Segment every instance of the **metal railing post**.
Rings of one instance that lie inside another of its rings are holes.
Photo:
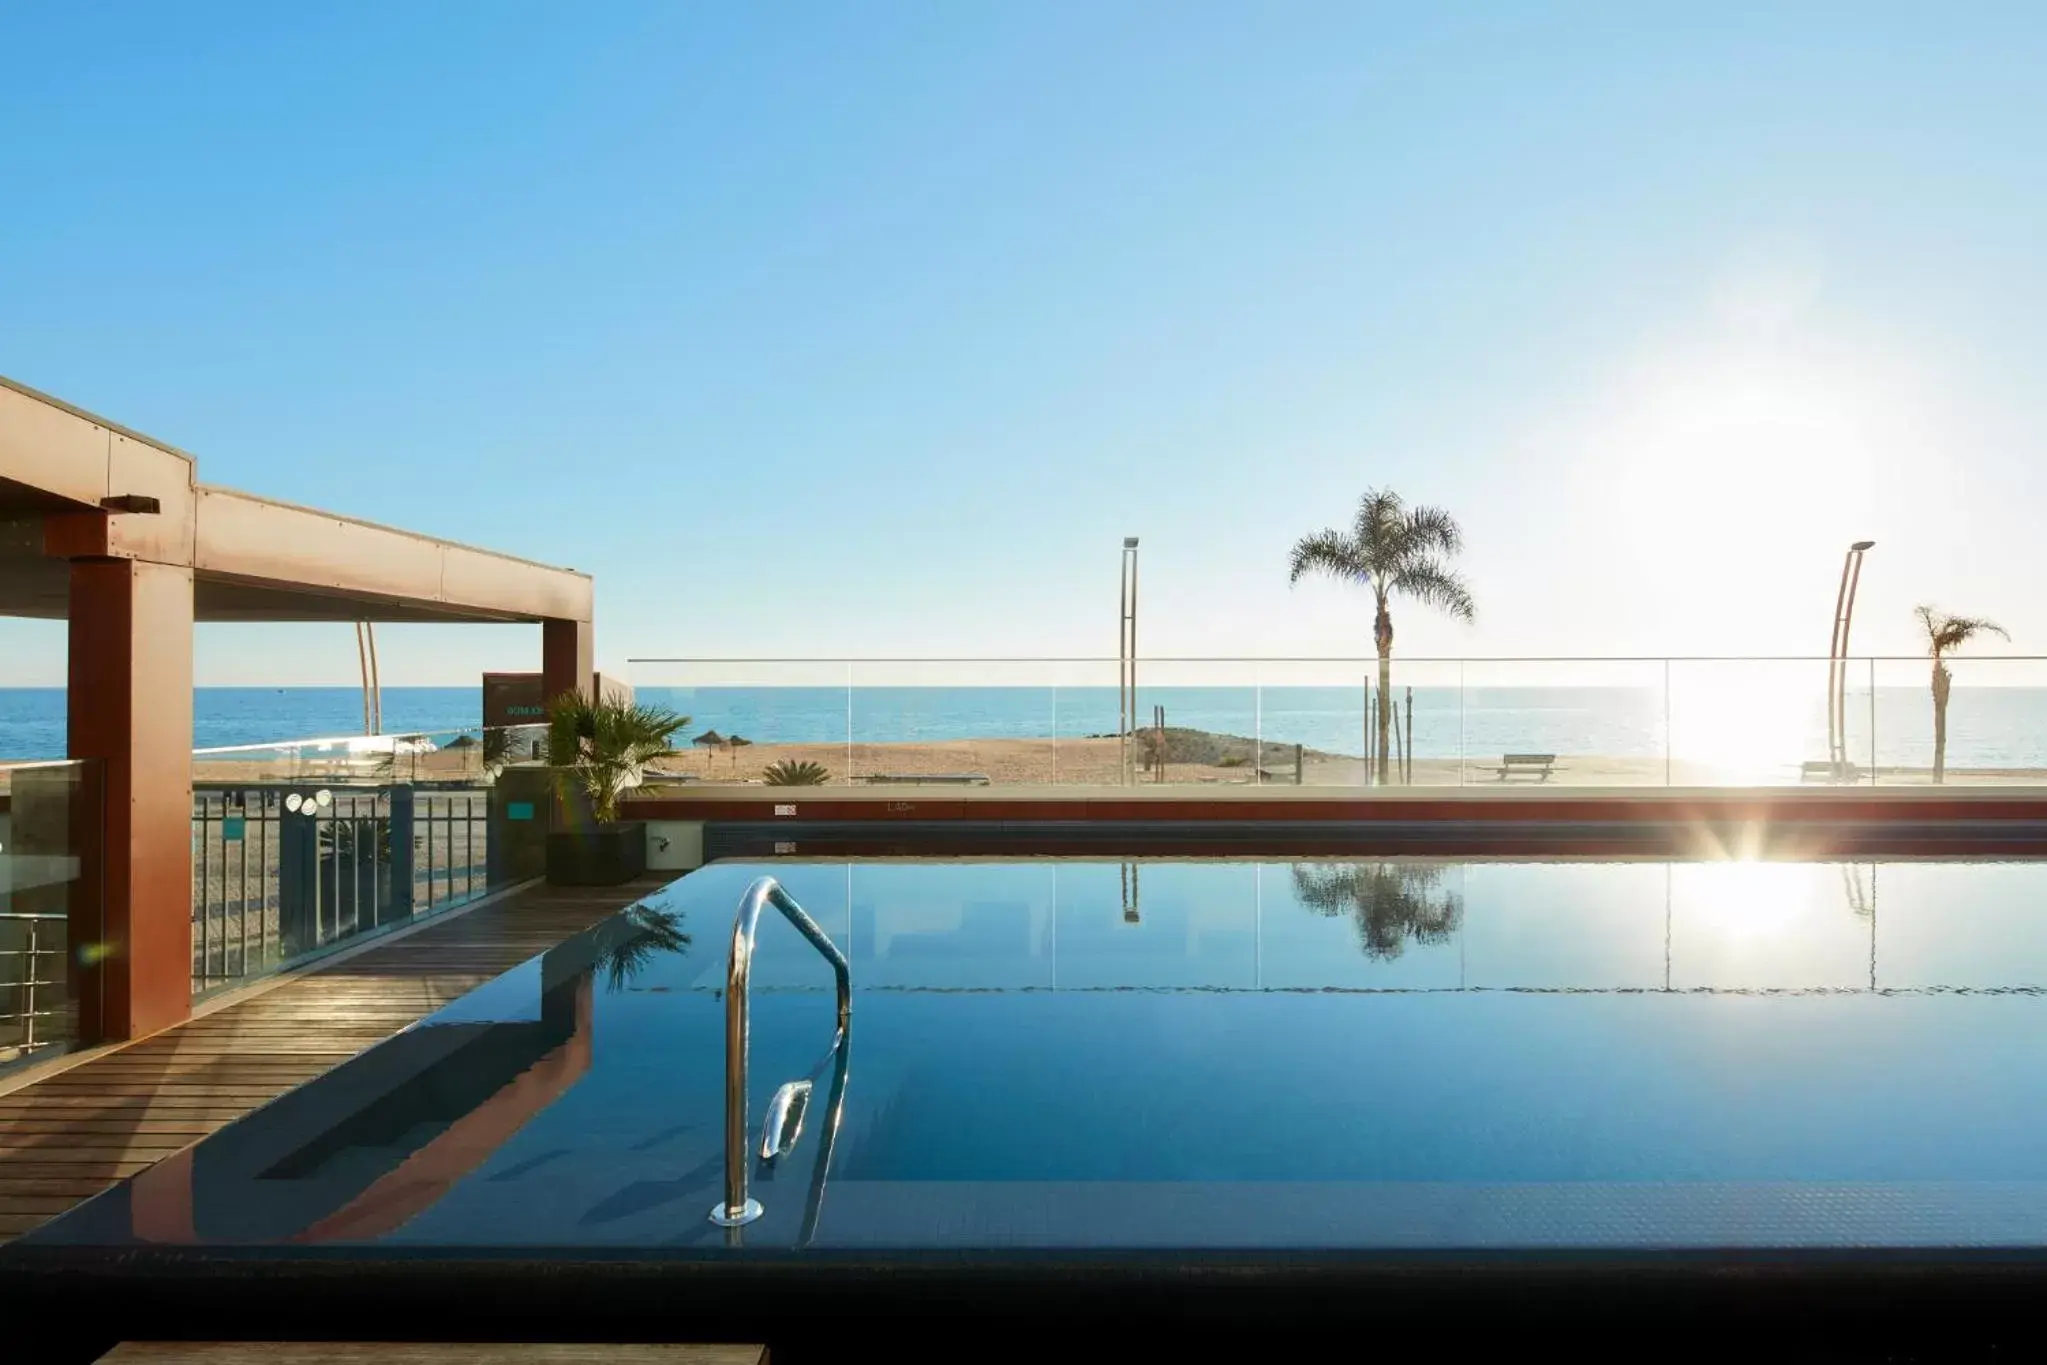
[[[278,813],[279,932],[281,955],[287,959],[313,949],[319,943],[318,845],[316,811],[294,811],[282,806]]]
[[[410,919],[414,912],[414,855],[415,793],[411,785],[399,785],[390,789],[390,882],[387,919],[392,923]]]

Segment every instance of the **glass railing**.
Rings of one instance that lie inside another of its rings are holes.
[[[193,988],[196,995],[213,991],[405,925],[543,874],[553,793],[535,727],[316,739],[195,751],[193,763]]]
[[[101,939],[100,863],[103,806],[98,766],[87,762],[0,764],[0,1070],[55,1055],[99,1034],[83,973]]]
[[[1122,726],[1116,659],[720,660],[633,659],[636,696],[691,716],[687,742],[656,766],[664,781],[683,783],[1058,787],[1125,785],[1343,787],[1683,787],[1835,785],[1960,787],[2047,783],[2047,657],[1951,658],[1952,685],[1938,744],[1929,659],[1859,656],[1834,667],[1824,658],[1394,658],[1383,680],[1378,659],[1139,659],[1133,728]]]

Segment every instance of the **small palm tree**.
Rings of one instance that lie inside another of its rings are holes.
[[[780,760],[768,765],[764,770],[764,779],[767,786],[813,786],[825,784],[829,776],[828,770],[820,763],[809,761]]]
[[[1460,895],[1439,888],[1445,868],[1437,864],[1347,863],[1343,864],[1295,864],[1291,869],[1296,896],[1306,905],[1327,916],[1348,914],[1353,918],[1362,950],[1375,961],[1398,958],[1409,940],[1424,944],[1446,943],[1460,925],[1463,905]]]
[[[1321,574],[1368,588],[1376,598],[1374,637],[1378,657],[1380,696],[1390,699],[1377,716],[1376,771],[1382,781],[1390,769],[1391,665],[1394,631],[1390,610],[1391,599],[1402,595],[1470,623],[1476,614],[1468,586],[1445,562],[1462,550],[1462,533],[1455,519],[1443,509],[1425,506],[1409,507],[1391,490],[1367,490],[1349,530],[1328,529],[1302,538],[1290,552],[1290,583],[1297,583],[1306,575]]]
[[[645,763],[668,752],[671,738],[689,719],[667,710],[610,698],[594,700],[576,692],[566,692],[550,706],[546,743],[547,763],[558,771],[564,794],[573,789],[589,799],[591,814],[598,823],[614,823],[623,794],[642,785]]]
[[[1943,657],[1981,634],[1992,633],[2008,640],[2010,636],[2002,627],[1986,619],[1950,616],[1928,605],[1920,605],[1914,611],[1926,632],[1932,666],[1931,684],[1934,713],[1934,745],[1933,782],[1944,783],[1947,708],[1950,694],[1951,676]]]

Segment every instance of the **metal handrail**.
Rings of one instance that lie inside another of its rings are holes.
[[[831,1047],[834,1052],[845,1044],[850,1016],[850,968],[846,957],[794,899],[770,876],[755,880],[743,896],[734,923],[726,991],[725,1199],[711,1210],[710,1221],[725,1227],[739,1227],[760,1217],[764,1209],[748,1195],[747,1152],[748,1109],[747,1086],[750,1009],[750,970],[758,919],[764,907],[771,904],[827,959],[834,969],[837,988],[837,1030]]]

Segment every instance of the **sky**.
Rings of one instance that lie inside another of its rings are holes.
[[[1142,652],[1190,657],[1368,653],[1371,604],[1355,588],[1286,582],[1287,548],[1383,486],[1459,518],[1477,624],[1397,610],[1404,655],[1820,654],[1846,543],[1869,537],[1854,648],[1913,654],[1915,602],[1995,617],[2019,652],[2047,653],[2047,598],[2034,531],[2047,509],[2047,284],[2037,253],[2047,234],[2047,6],[1964,5],[803,4],[11,5],[0,50],[0,372],[194,453],[204,480],[579,568],[596,576],[600,667],[673,682],[634,657],[1114,656],[1110,611],[1123,535],[1142,537]],[[201,684],[352,683],[357,660],[347,627],[203,627],[196,662]],[[385,683],[467,683],[484,669],[538,667],[535,627],[383,629]],[[0,621],[0,685],[62,682],[62,626]]]

